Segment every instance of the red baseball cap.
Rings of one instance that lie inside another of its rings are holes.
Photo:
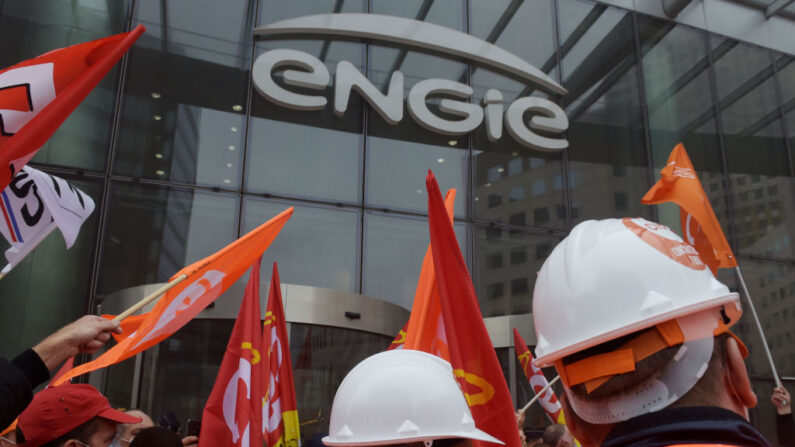
[[[19,417],[17,426],[24,436],[26,447],[35,447],[59,438],[94,418],[98,417],[118,423],[140,423],[142,418],[134,417],[112,408],[106,398],[100,394],[98,390],[89,384],[66,384],[55,387],[45,389],[37,393],[30,404]]]

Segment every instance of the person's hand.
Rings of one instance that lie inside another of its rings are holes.
[[[782,415],[791,414],[791,401],[789,392],[783,387],[775,388],[771,397],[771,400],[776,409],[777,414]]]
[[[51,371],[58,367],[67,359],[79,353],[93,354],[101,348],[111,337],[111,332],[121,333],[121,328],[118,321],[110,320],[94,315],[87,315],[63,327],[32,348],[45,364],[47,368]]]
[[[520,431],[523,429],[525,422],[525,413],[524,411],[520,409],[521,410],[517,410],[516,414],[517,424]]]
[[[198,446],[198,439],[200,439],[196,436],[187,436],[181,439],[183,447],[193,447]]]

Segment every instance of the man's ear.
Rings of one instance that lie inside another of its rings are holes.
[[[750,381],[744,360],[739,347],[735,339],[730,337],[726,339],[725,347],[725,351],[727,367],[727,375],[726,379],[734,397],[741,406],[748,408],[752,408],[756,406],[757,402],[757,398],[751,387]]]

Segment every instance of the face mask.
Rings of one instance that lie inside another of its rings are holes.
[[[109,447],[122,447],[118,438],[119,437],[114,437],[114,438]]]

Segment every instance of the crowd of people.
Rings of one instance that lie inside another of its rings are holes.
[[[555,367],[564,389],[561,399],[567,425],[550,425],[538,440],[523,437],[523,412],[516,416],[524,447],[619,446],[721,445],[769,447],[770,443],[749,423],[749,411],[758,402],[744,363],[748,350],[729,329],[742,313],[738,296],[690,258],[679,258],[669,253],[656,225],[641,219],[582,222],[554,249],[538,273],[534,294],[533,315],[537,339],[537,365]],[[194,436],[179,438],[174,432],[155,425],[149,416],[138,410],[122,411],[112,408],[108,400],[90,385],[70,383],[33,393],[64,360],[79,353],[93,354],[120,328],[118,322],[87,315],[56,332],[9,362],[0,358],[0,425],[5,427],[17,420],[15,429],[3,435],[0,444],[35,447],[196,446],[199,440]],[[448,361],[424,352],[403,349],[383,352],[365,359],[350,371],[337,390],[331,411],[329,434],[321,440],[328,447],[405,446],[469,447],[473,442],[504,443],[478,428]],[[789,447],[795,443],[795,432],[789,392],[778,387],[771,398],[777,413],[778,444]]]

